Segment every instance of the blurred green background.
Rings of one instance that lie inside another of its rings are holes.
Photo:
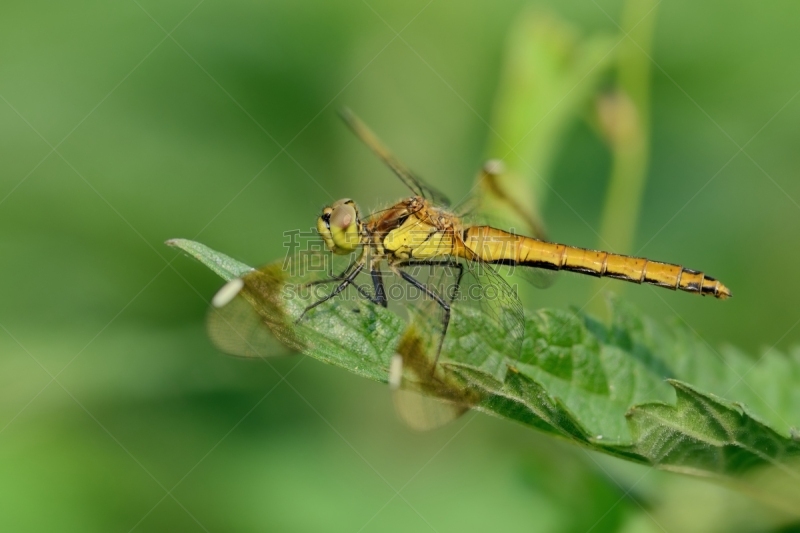
[[[233,1],[5,2],[0,10],[0,247],[3,263],[0,321],[0,530],[5,531],[656,531],[790,531],[785,518],[747,497],[710,484],[628,465],[575,448],[509,423],[474,414],[433,433],[414,434],[395,419],[386,387],[303,358],[275,360],[280,376],[265,363],[222,357],[207,341],[202,324],[207,302],[221,283],[210,271],[162,245],[170,237],[194,238],[252,265],[282,257],[283,230],[311,227],[323,204],[350,195],[366,210],[407,193],[342,126],[334,111],[345,104],[362,116],[408,164],[456,199],[467,194],[493,140],[489,129],[509,31],[528,1]],[[624,296],[656,319],[685,321],[713,345],[735,344],[756,356],[772,346],[784,351],[798,342],[800,210],[800,98],[798,2],[764,2],[666,1],[654,11],[650,98],[651,152],[632,249],[621,250],[704,270],[728,283],[736,297],[727,303],[630,286]],[[587,108],[570,117],[545,175],[552,186],[541,212],[553,240],[596,248],[612,161]],[[533,7],[574,27],[576,38],[599,35],[621,44],[619,0],[536,2]],[[567,275],[552,290],[535,293],[526,306],[585,307],[598,292],[593,280]]]

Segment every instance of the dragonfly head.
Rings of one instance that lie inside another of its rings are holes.
[[[335,253],[344,255],[353,252],[361,243],[361,223],[356,205],[352,199],[342,199],[327,207],[323,211],[317,222],[317,230],[324,241],[329,250]]]

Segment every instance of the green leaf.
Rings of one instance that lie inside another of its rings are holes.
[[[741,477],[760,466],[776,466],[787,471],[800,457],[800,444],[795,427],[800,410],[800,395],[792,389],[800,370],[800,359],[770,354],[759,364],[730,348],[723,357],[684,327],[662,325],[643,317],[619,299],[611,299],[612,319],[608,326],[573,310],[541,310],[526,314],[524,345],[519,353],[503,353],[502,335],[495,332],[477,338],[474,333],[486,327],[483,315],[477,309],[454,307],[454,324],[446,340],[448,358],[440,362],[441,376],[437,373],[436,386],[421,381],[420,390],[450,401],[468,402],[474,408],[572,440],[590,448],[658,468],[700,475]],[[412,361],[419,346],[419,323],[409,325],[391,311],[360,301],[356,311],[347,305],[329,306],[313,318],[305,338],[305,354],[378,381],[387,382],[391,356],[397,351]],[[182,249],[227,280],[251,272],[251,268],[199,243],[179,239],[168,241],[168,245]],[[295,318],[305,305],[302,299],[284,302],[286,316]],[[769,384],[770,393],[752,383]],[[279,264],[267,269],[281,270]]]
[[[242,263],[225,255],[215,251],[200,243],[185,239],[172,239],[165,242],[168,246],[178,248],[182,250],[198,260],[226,281],[228,281],[241,276],[254,269]]]
[[[665,469],[702,474],[708,472],[731,475],[745,474],[754,466],[773,465],[784,465],[800,453],[800,441],[794,438],[787,438],[754,417],[742,407],[712,395],[699,392],[688,384],[675,380],[668,380],[677,392],[677,402],[674,406],[660,403],[650,403],[632,407],[627,415],[633,436],[633,444],[625,449]]]

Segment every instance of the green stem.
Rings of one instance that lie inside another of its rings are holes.
[[[500,173],[482,173],[478,179],[483,180],[487,175],[494,180],[490,183],[481,182],[482,214],[506,222],[520,232],[541,236],[540,211],[549,190],[550,168],[570,121],[591,101],[602,78],[613,58],[611,40],[603,35],[581,38],[574,27],[553,15],[528,9],[519,16],[510,32],[505,54],[503,68],[493,108],[492,125],[487,150],[489,158],[504,161],[505,171]]]

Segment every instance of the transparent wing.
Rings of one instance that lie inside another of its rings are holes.
[[[383,344],[379,331],[365,343],[364,339],[348,338],[348,332],[365,330],[365,320],[368,324],[375,321],[358,304],[374,309],[375,305],[369,302],[369,293],[356,290],[353,297],[358,299],[355,305],[346,296],[315,309],[304,323],[298,324],[297,319],[306,305],[330,294],[329,283],[317,283],[328,279],[339,280],[342,276],[330,272],[346,273],[351,263],[346,263],[340,272],[329,267],[322,270],[316,269],[326,257],[311,252],[287,267],[279,263],[271,264],[230,281],[217,292],[207,316],[207,328],[210,339],[222,352],[247,358],[276,356],[301,351],[312,351],[319,355],[335,353],[338,347],[330,345],[336,341],[350,353],[369,350],[369,346]],[[430,430],[443,425],[460,416],[476,403],[477,398],[466,393],[461,383],[453,380],[445,369],[439,369],[435,376],[431,369],[431,356],[427,342],[423,342],[413,327],[405,331],[397,350],[405,354],[406,365],[402,363],[404,357],[397,354],[391,357],[388,370],[394,404],[399,417],[411,428],[418,431]],[[313,272],[300,272],[294,263],[314,265]],[[385,342],[385,349],[395,349],[394,343]],[[343,310],[346,305],[354,305],[351,311]],[[314,294],[305,294],[306,289]]]
[[[422,345],[419,349],[430,357],[428,368],[432,368],[441,341],[440,362],[449,360],[482,368],[492,372],[502,367],[505,357],[516,357],[520,350],[524,333],[524,312],[516,290],[492,266],[480,261],[469,261],[449,257],[439,260],[406,261],[399,269],[437,296],[432,297],[412,284],[404,284],[402,294],[409,312],[409,317]],[[447,316],[445,303],[450,307],[449,321],[443,343],[441,335]]]
[[[366,297],[368,289],[362,285],[368,281],[362,274],[344,291],[309,313],[308,320],[297,322],[309,304],[327,298],[341,282],[342,276],[355,262],[355,257],[334,255],[317,250],[300,253],[289,260],[273,263],[228,282],[214,297],[206,319],[207,330],[210,338],[217,348],[226,353],[244,357],[267,357],[301,351],[313,345],[319,345],[321,336],[349,321],[361,319],[354,316]]]
[[[433,255],[442,259],[422,260],[410,260],[397,265],[405,273],[405,299],[408,305],[410,322],[419,337],[420,349],[429,359],[428,368],[433,368],[433,361],[451,361],[476,367],[494,373],[505,368],[504,361],[506,357],[516,357],[521,348],[524,331],[524,314],[515,288],[511,287],[491,266],[479,261],[466,261],[447,256],[443,253]],[[442,246],[447,247],[447,239],[442,239]],[[441,338],[446,326],[446,335]]]
[[[419,265],[406,267],[413,274],[444,293],[455,290],[451,305],[452,314],[438,364],[433,366],[442,329],[442,309],[438,303],[429,301],[410,306],[411,325],[399,346],[389,376],[396,411],[402,420],[413,429],[424,430],[436,428],[462,415],[481,401],[481,395],[450,370],[450,363],[474,367],[498,377],[503,377],[508,359],[516,359],[521,349],[524,332],[524,318],[522,308],[514,290],[488,265],[462,263],[463,274],[458,288],[454,285],[460,274],[459,269],[450,265],[444,266]],[[430,269],[426,276],[420,269]]]
[[[482,325],[484,329],[480,335],[481,341],[486,344],[490,354],[482,364],[485,370],[503,370],[505,358],[516,358],[521,350],[524,334],[524,314],[522,305],[519,299],[516,285],[510,285],[497,271],[492,265],[476,260],[463,262],[468,270],[464,277],[466,282],[460,290],[458,305],[462,306],[463,327],[473,328]],[[474,352],[472,361],[480,360]]]
[[[349,109],[345,108],[340,111],[341,117],[361,141],[369,147],[396,175],[414,194],[430,200],[436,204],[450,206],[450,201],[443,193],[428,185],[419,177],[412,172],[391,153],[374,133]]]
[[[390,363],[389,379],[395,410],[402,421],[412,429],[419,431],[431,430],[447,424],[467,412],[477,399],[465,394],[463,386],[453,385],[447,391],[445,382],[430,372],[424,365],[416,366],[413,353],[407,353],[405,358],[399,354],[394,355]],[[409,364],[404,365],[404,358]]]
[[[225,285],[214,298],[207,319],[209,336],[217,347],[228,353],[246,357],[265,357],[299,351],[377,379],[389,379],[395,383],[393,394],[397,411],[407,424],[417,429],[431,429],[459,416],[482,400],[448,365],[452,363],[469,366],[497,376],[505,372],[506,360],[518,357],[524,331],[522,308],[514,291],[488,264],[449,261],[430,265],[408,265],[404,268],[446,298],[452,312],[447,334],[443,336],[441,304],[416,290],[400,294],[387,284],[390,302],[401,301],[408,313],[407,326],[391,310],[373,304],[369,276],[360,273],[346,290],[308,312],[309,305],[330,296],[350,269],[364,261],[363,257],[334,256],[326,253],[309,252],[298,255],[296,260],[275,263],[249,273]],[[395,353],[401,357],[399,371],[388,372]]]
[[[503,186],[502,179],[506,171],[505,166],[501,160],[494,159],[486,162],[478,173],[476,180],[476,193],[466,202],[473,203],[472,208],[476,208],[482,215],[497,217],[499,221],[505,222],[514,226],[517,232],[542,240],[548,241],[543,222],[536,211],[514,195],[515,191],[509,191]],[[515,192],[519,196],[519,191]]]
[[[428,331],[417,329],[413,323],[399,343],[397,353],[392,358],[389,374],[389,384],[392,392],[395,409],[400,419],[412,429],[420,431],[435,429],[461,416],[481,401],[482,396],[456,375],[445,361],[433,368],[431,364],[430,341],[427,337]]]
[[[445,425],[460,417],[470,409],[469,405],[447,400],[443,400],[416,391],[400,388],[393,392],[393,402],[396,412],[401,420],[409,427],[417,431],[429,431]]]
[[[278,324],[275,324],[275,317],[265,317],[256,310],[258,306],[250,302],[266,296],[251,292],[253,288],[245,286],[245,279],[237,278],[225,285],[217,294],[207,315],[206,324],[209,337],[217,348],[227,354],[244,357],[268,357],[288,354],[293,352],[291,345],[282,344],[273,331]]]
[[[498,266],[499,272],[506,276],[513,278],[518,278],[523,280],[533,286],[539,289],[546,289],[553,286],[560,277],[559,271],[532,267],[525,267],[517,266],[513,267],[505,266]]]
[[[414,429],[432,429],[460,416],[481,400],[479,394],[451,371],[451,364],[473,367],[501,379],[506,371],[508,360],[517,358],[521,349],[524,333],[524,313],[515,290],[488,264],[451,259],[410,262],[401,267],[405,272],[444,299],[451,306],[450,318],[440,354],[438,348],[441,342],[446,313],[441,303],[410,286],[404,296],[409,312],[410,326],[400,344],[390,372],[395,407],[401,419]]]
[[[498,180],[504,171],[502,163],[496,160],[490,160],[483,166],[476,179],[478,186],[475,192],[454,209],[465,226],[478,225],[490,226],[514,233],[529,236],[544,241],[548,241],[544,227],[540,220],[526,209],[513,197],[503,190]],[[514,275],[537,288],[543,289],[552,286],[559,277],[557,271],[526,267],[509,268],[500,266],[498,271],[507,276]]]

